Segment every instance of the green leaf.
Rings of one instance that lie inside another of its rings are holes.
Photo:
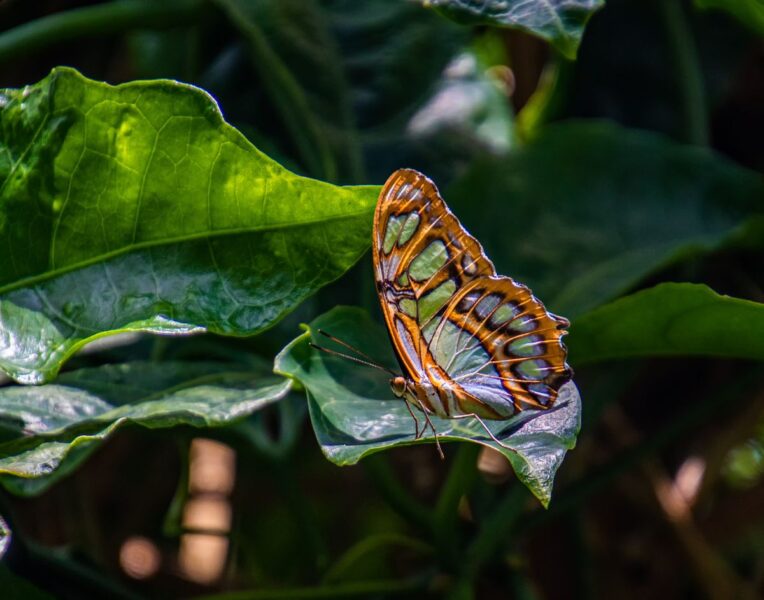
[[[742,24],[760,35],[764,35],[764,3],[760,0],[694,0],[696,7],[706,10],[711,9],[724,10],[738,19]]]
[[[317,438],[326,457],[337,465],[349,465],[372,453],[395,447],[435,441],[429,431],[420,440],[415,438],[414,423],[403,400],[394,398],[389,386],[389,375],[318,351],[309,345],[311,341],[324,346],[328,340],[323,336],[314,337],[313,332],[320,328],[360,349],[382,364],[392,368],[395,361],[386,333],[362,309],[338,307],[315,319],[303,334],[290,343],[276,358],[275,371],[299,381],[306,388],[311,419]],[[496,444],[476,421],[432,418],[441,441],[469,441],[496,449],[509,459],[518,477],[546,507],[550,499],[554,476],[568,449],[574,447],[580,424],[581,403],[577,388],[572,382],[564,387],[555,408],[545,412],[525,411],[506,421],[485,421],[493,434],[512,450]]]
[[[519,29],[535,35],[550,42],[567,58],[574,59],[583,33],[584,26],[593,13],[604,5],[604,0],[419,0],[424,6],[434,8],[439,12],[459,22],[497,25]]]
[[[231,335],[251,335],[269,327],[322,286],[343,274],[369,246],[371,220],[378,187],[341,188],[292,174],[254,148],[240,133],[225,123],[214,100],[200,89],[170,81],[134,82],[115,87],[86,79],[71,69],[59,68],[35,86],[0,92],[0,255],[0,367],[20,382],[38,383],[55,375],[65,359],[90,340],[119,331],[138,330],[159,333],[187,333],[204,330]]]
[[[567,341],[570,351],[570,362],[574,365],[627,357],[701,355],[764,360],[764,304],[717,294],[705,285],[683,283],[665,283],[620,299],[599,308],[574,321]]]
[[[13,386],[0,388],[0,418],[16,428],[18,438],[0,443],[0,481],[12,492],[26,494],[38,493],[73,470],[108,437],[126,424],[135,424],[150,428],[168,428],[181,425],[197,427],[221,427],[240,420],[285,396],[291,387],[291,381],[242,366],[223,363],[168,362],[164,363],[133,362],[78,370],[62,374],[56,383],[39,386]]]
[[[706,149],[677,144],[662,136],[599,122],[571,122],[547,127],[527,145],[515,149],[507,158],[482,161],[448,189],[445,198],[461,221],[482,243],[499,271],[527,284],[550,309],[571,319],[632,289],[647,275],[692,252],[714,250],[736,233],[750,216],[764,213],[764,181],[760,175],[738,166]]]

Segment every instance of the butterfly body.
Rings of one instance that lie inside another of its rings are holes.
[[[436,371],[430,373],[427,378],[418,381],[402,378],[405,382],[401,391],[401,384],[391,380],[391,388],[395,396],[403,399],[416,409],[444,418],[451,418],[472,415],[476,415],[488,419],[498,419],[507,418],[492,410],[486,411],[483,405],[458,386],[441,376]]]
[[[391,176],[383,188],[375,212],[373,253],[376,284],[386,323],[405,376],[391,379],[392,392],[418,410],[445,418],[476,417],[503,421],[525,408],[545,409],[553,405],[561,385],[570,380],[572,373],[566,362],[566,350],[561,339],[569,323],[565,319],[549,313],[527,288],[508,277],[499,276],[477,240],[467,233],[445,204],[434,185],[427,177],[413,170],[401,169]]]

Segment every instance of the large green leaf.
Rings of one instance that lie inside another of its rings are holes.
[[[254,148],[240,133],[225,123],[214,100],[200,89],[168,81],[136,82],[113,87],[86,79],[71,69],[59,68],[33,87],[2,91],[0,107],[0,267],[0,367],[19,381],[35,384],[53,376],[67,357],[89,340],[117,331],[138,330],[166,333],[187,333],[204,329],[231,335],[253,334],[270,326],[312,293],[347,270],[368,247],[376,187],[340,188],[290,173]]]
[[[435,440],[429,431],[419,441],[415,438],[414,423],[403,401],[395,398],[390,390],[388,375],[321,352],[310,347],[310,341],[327,346],[327,338],[313,333],[320,328],[361,349],[382,364],[392,368],[395,362],[387,335],[363,310],[340,306],[315,319],[304,333],[287,346],[276,358],[275,371],[299,380],[306,389],[312,425],[326,458],[339,465],[352,465],[367,455],[390,448]],[[468,441],[495,448],[509,459],[518,477],[545,506],[550,500],[554,476],[568,449],[574,446],[580,425],[581,404],[577,389],[572,382],[563,387],[556,406],[547,412],[526,411],[507,421],[486,421],[492,432],[506,447],[496,444],[475,420],[432,419],[442,441]]]
[[[706,286],[686,283],[666,283],[617,300],[588,313],[573,322],[568,340],[571,364],[576,365],[592,362],[630,357],[700,355],[730,357],[764,360],[764,304],[717,294]]]
[[[510,157],[482,162],[448,189],[445,197],[459,218],[482,243],[500,271],[529,285],[550,309],[570,318],[581,314],[633,288],[646,275],[689,253],[716,248],[735,232],[749,215],[764,213],[764,182],[760,175],[737,166],[708,150],[674,143],[662,136],[599,122],[574,122],[546,127],[538,138],[510,153]]]
[[[283,398],[290,389],[291,381],[242,366],[225,363],[168,362],[164,363],[133,362],[78,370],[62,374],[55,384],[39,386],[12,386],[0,388],[0,420],[17,432],[16,438],[0,443],[0,482],[16,493],[37,493],[72,471],[96,448],[118,429],[130,423],[149,428],[167,428],[182,425],[197,427],[220,427],[239,420]]]
[[[575,58],[585,24],[593,13],[604,5],[604,0],[419,0],[424,6],[432,7],[447,16],[461,22],[490,24],[515,28],[526,31],[549,41],[564,55],[571,59]]]

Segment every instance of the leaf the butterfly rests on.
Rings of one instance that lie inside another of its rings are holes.
[[[548,312],[527,287],[503,276],[499,276],[477,240],[467,233],[445,204],[432,181],[416,171],[401,168],[389,178],[380,194],[374,218],[373,253],[376,284],[387,326],[397,355],[406,373],[405,384],[393,385],[393,391],[418,409],[447,418],[474,415],[486,419],[504,420],[525,409],[546,409],[554,404],[561,386],[572,378],[572,371],[566,363],[566,349],[561,340],[569,321]]]

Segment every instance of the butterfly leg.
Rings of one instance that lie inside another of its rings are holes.
[[[423,434],[427,425],[425,424],[420,433],[419,426],[419,422],[412,409],[408,401],[404,399],[405,404],[410,414],[414,421],[415,425],[415,439],[419,439]]]
[[[509,450],[515,451],[510,447],[501,442],[490,430],[482,419],[478,415],[473,413],[468,413],[470,414],[452,416],[453,419],[458,419],[473,418],[477,420],[492,440],[496,442],[500,446]]]
[[[423,427],[421,434],[423,434],[426,427],[429,426],[434,436],[437,450],[441,459],[441,460],[445,460],[445,456],[442,450],[439,440],[438,434],[429,416],[429,412],[419,399],[417,397],[417,402],[423,413],[425,418],[425,424]]]

